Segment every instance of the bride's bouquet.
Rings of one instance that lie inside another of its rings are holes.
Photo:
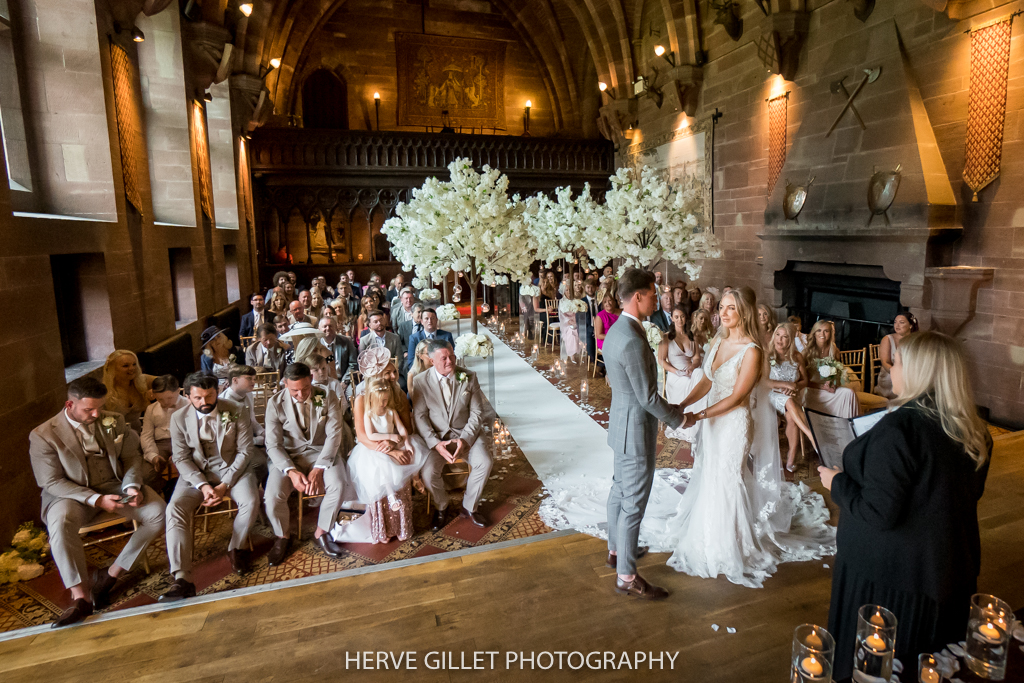
[[[583,300],[577,299],[571,299],[565,297],[560,300],[559,307],[560,312],[567,313],[581,313],[587,311],[587,305]]]
[[[455,353],[458,358],[473,357],[481,357],[485,358],[494,354],[493,344],[485,335],[466,333],[456,338],[455,349]]]
[[[448,321],[460,319],[460,313],[454,304],[445,304],[435,310],[439,321]]]
[[[529,284],[521,285],[519,291],[521,296],[527,296],[532,297],[540,295],[540,287],[536,285]]]
[[[424,302],[432,301],[436,301],[441,299],[441,295],[440,291],[434,288],[428,288],[420,290],[419,296],[420,300]]]
[[[827,382],[831,382],[835,386],[847,385],[848,381],[847,369],[845,365],[838,360],[833,358],[821,358],[816,361],[816,369],[820,377]]]
[[[656,351],[663,340],[663,333],[658,327],[648,321],[644,321],[642,324],[647,338],[647,340],[652,349]]]

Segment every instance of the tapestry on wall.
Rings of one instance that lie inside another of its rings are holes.
[[[971,31],[971,72],[965,162],[963,177],[966,185],[973,193],[972,201],[978,201],[978,192],[999,177],[1007,97],[1012,21],[1011,17]]]
[[[398,82],[398,124],[407,126],[505,129],[504,88],[506,46],[504,42],[435,35],[395,33]]]
[[[703,215],[699,217],[700,225],[710,228],[712,224],[713,209],[712,192],[712,159],[711,152],[713,123],[710,116],[679,130],[650,138],[639,144],[629,147],[626,152],[630,167],[637,169],[644,165],[665,171],[671,181],[677,182],[685,188],[695,188],[702,196]]]

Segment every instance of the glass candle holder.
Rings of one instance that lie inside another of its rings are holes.
[[[855,645],[853,678],[855,682],[872,680],[876,678],[887,681],[891,678],[897,623],[896,617],[887,609],[878,605],[867,604],[858,609],[858,625]]]
[[[989,680],[1000,681],[1005,678],[1006,665],[1010,642],[1010,636],[1014,627],[1014,613],[1007,603],[991,595],[978,593],[972,596],[970,613],[966,638],[966,651],[965,660],[968,668],[979,677]]]
[[[589,381],[585,379],[581,381],[580,392],[580,399],[582,403],[587,403],[589,399]]]
[[[532,349],[531,360],[535,362],[539,361],[539,346],[535,344]]]
[[[833,637],[822,627],[810,624],[802,624],[794,630],[792,649],[791,670],[791,683],[830,683],[832,679],[832,669],[835,646]]]
[[[918,679],[920,683],[941,683],[943,678],[939,671],[939,664],[937,659],[931,654],[919,654]]]

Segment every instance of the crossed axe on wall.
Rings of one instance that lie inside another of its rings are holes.
[[[840,122],[845,114],[847,110],[851,110],[862,128],[866,130],[866,125],[858,111],[853,103],[855,99],[866,84],[875,82],[881,74],[881,65],[873,69],[864,69],[864,77],[854,90],[852,94],[848,92],[844,83],[845,77],[830,84],[830,91],[833,95],[841,93],[847,96],[847,101],[843,108],[824,136],[828,138]]]

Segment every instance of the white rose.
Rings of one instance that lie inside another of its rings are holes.
[[[827,378],[833,376],[835,372],[834,368],[828,365],[823,365],[819,367],[819,373],[822,378]]]

